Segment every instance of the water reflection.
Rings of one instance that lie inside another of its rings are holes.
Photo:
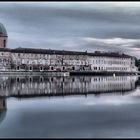
[[[7,108],[6,99],[4,97],[0,97],[0,112],[2,112],[6,110]]]
[[[117,93],[124,94],[136,89],[136,83],[138,79],[136,76],[119,76],[113,77],[111,76],[99,77],[79,76],[75,77],[69,76],[71,77],[52,77],[34,76],[28,77],[30,76],[18,77],[10,76],[8,77],[0,77],[0,95],[3,96],[38,96],[36,95],[42,96],[47,95],[51,96],[60,95],[65,95],[84,94],[92,94],[111,93]]]
[[[140,137],[140,132],[139,134],[140,126],[140,119],[139,118],[140,112],[139,108],[140,104],[139,100],[135,100],[131,95],[140,92],[139,87],[140,83],[138,77],[134,76],[100,77],[89,77],[85,76],[71,77],[41,77],[37,76],[31,77],[16,77],[12,76],[10,77],[0,77],[0,137],[3,138],[29,138],[76,138],[98,138],[107,137]],[[47,97],[39,98],[41,97],[24,99],[20,100],[19,98],[9,98],[5,99],[5,96],[22,96],[27,97],[31,96],[36,96],[39,95],[50,95],[48,96],[61,95],[58,97],[51,99]],[[86,97],[80,96],[66,96],[64,99],[62,95],[87,94],[91,94]],[[102,95],[100,98],[95,97],[94,95]],[[122,94],[127,94],[132,93],[127,96],[122,96]],[[103,97],[102,93],[107,94]]]
[[[1,123],[4,119],[6,115],[7,105],[6,98],[0,97],[0,125]]]

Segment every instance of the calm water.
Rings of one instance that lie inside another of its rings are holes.
[[[129,137],[140,137],[140,78],[135,76],[100,77],[80,76],[75,77],[8,77],[0,77],[0,138],[4,137],[8,137],[12,138],[17,137],[30,138],[43,138],[41,137],[50,138],[86,138]]]

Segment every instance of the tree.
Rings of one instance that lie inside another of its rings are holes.
[[[140,70],[140,59],[136,59],[135,64],[136,67],[137,65],[139,72]]]

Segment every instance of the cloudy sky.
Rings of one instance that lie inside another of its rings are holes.
[[[35,48],[58,49],[63,50],[86,51],[90,52],[95,50],[102,51],[112,51],[123,52],[140,58],[140,2],[0,2],[0,22],[4,24],[7,30],[8,34],[8,48],[26,47]]]

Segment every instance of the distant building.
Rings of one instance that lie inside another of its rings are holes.
[[[84,71],[88,70],[95,71],[105,71],[103,72],[109,71],[114,72],[112,71],[121,72],[135,72],[137,71],[137,67],[135,66],[135,62],[136,58],[125,54],[116,53],[98,52],[91,53],[85,52],[68,51],[62,50],[41,49],[27,48],[21,48],[11,49],[6,47],[7,43],[7,40],[8,36],[6,30],[2,24],[0,24],[0,70],[9,70],[26,71],[24,70],[31,71],[48,71],[46,70],[53,71],[55,70],[60,71]]]

